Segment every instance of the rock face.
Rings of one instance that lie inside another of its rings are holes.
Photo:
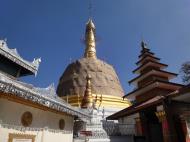
[[[90,74],[92,78],[92,93],[94,94],[98,94],[109,95],[118,96],[122,97],[124,94],[124,92],[121,86],[120,82],[114,69],[111,65],[108,64],[101,60],[93,58],[83,58],[78,60],[77,60],[69,65],[68,66],[63,74],[60,79],[59,82],[57,90],[57,94],[60,96],[73,95],[78,95],[76,94],[82,95],[84,94],[86,83],[86,78],[87,74]]]

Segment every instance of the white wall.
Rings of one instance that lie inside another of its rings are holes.
[[[125,116],[118,119],[120,120],[118,120],[120,124],[129,124],[133,125],[137,122],[135,122],[135,118],[139,118],[139,114],[137,113],[135,114],[131,114],[133,115]]]
[[[123,109],[125,108],[121,108],[117,107],[119,108],[111,107],[105,106],[107,107],[102,107],[98,108],[99,110],[99,111],[98,115],[104,119],[107,119],[105,118]],[[103,114],[103,112],[104,112],[104,113]]]
[[[119,124],[119,129],[122,135],[132,135],[136,134],[135,124],[136,124],[135,118],[139,118],[139,114],[137,113],[132,115],[119,118],[119,121],[118,119],[120,126]]]
[[[8,140],[8,133],[17,132],[15,133],[31,134],[35,134],[36,136],[36,142],[52,142],[53,140],[57,142],[70,142],[72,141],[73,133],[72,134],[73,128],[73,117],[66,115],[62,115],[55,113],[31,107],[14,102],[9,101],[5,99],[0,98],[0,119],[2,122],[2,124],[7,124],[11,126],[18,126],[22,127],[21,121],[21,117],[24,112],[29,111],[31,112],[33,116],[33,120],[31,125],[30,128],[37,128],[38,130],[31,130],[33,131],[27,130],[23,132],[19,130],[15,130],[15,127],[9,128],[3,127],[2,128],[0,123],[0,142],[7,142]],[[67,134],[64,133],[59,131],[59,119],[64,119],[65,121],[65,129],[64,129]],[[39,130],[39,128],[45,128],[46,127],[52,130],[58,130],[58,131],[54,132],[45,131],[43,130]]]

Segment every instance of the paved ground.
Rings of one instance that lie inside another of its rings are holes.
[[[112,136],[110,137],[111,141],[109,142],[134,142],[133,139],[133,137],[131,136]]]
[[[134,142],[133,139],[133,137],[131,136],[111,136],[110,138],[110,142]],[[85,142],[85,140],[83,140],[75,139],[74,142]]]

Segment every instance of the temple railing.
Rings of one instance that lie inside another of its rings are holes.
[[[133,124],[118,124],[119,126],[119,128],[121,135],[134,135],[135,133],[135,125]]]

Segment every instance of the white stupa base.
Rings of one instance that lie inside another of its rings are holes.
[[[93,117],[88,121],[87,122],[83,130],[82,130],[85,134],[85,132],[91,134],[89,135],[81,135],[80,138],[81,138],[85,141],[83,142],[110,142],[109,136],[108,136],[106,132],[103,128],[102,121],[102,115],[99,115],[98,110],[94,109],[90,110],[90,115]]]

